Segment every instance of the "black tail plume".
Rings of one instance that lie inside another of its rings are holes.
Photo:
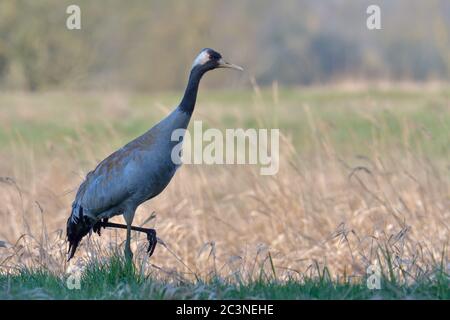
[[[83,214],[83,208],[80,206],[73,206],[72,213],[67,222],[67,232],[66,230],[67,238],[68,243],[69,241],[68,257],[68,261],[70,261],[74,255],[79,244],[82,238],[89,233],[92,228],[93,224],[91,219]]]

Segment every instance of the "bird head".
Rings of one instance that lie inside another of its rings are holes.
[[[199,54],[194,61],[192,66],[192,70],[197,69],[204,72],[219,68],[228,68],[243,71],[243,68],[234,64],[227,62],[223,59],[221,54],[209,48],[204,48]]]

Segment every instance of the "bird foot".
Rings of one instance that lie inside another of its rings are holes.
[[[141,227],[131,226],[131,230],[146,233],[148,242],[149,242],[149,246],[147,250],[148,255],[151,257],[155,249],[157,242],[156,231],[153,229],[143,228]],[[107,227],[114,228],[127,229],[127,226],[122,224],[112,223],[108,223],[110,222],[104,220],[100,222],[98,222],[95,227],[94,225],[94,229],[95,233],[100,231],[100,227],[106,228]]]
[[[153,229],[148,229],[147,233],[146,231],[147,237],[148,242],[149,240],[149,245],[147,251],[147,252],[149,255],[149,257],[151,257],[156,247],[157,242],[156,231]]]
[[[93,231],[99,235],[100,237],[101,235],[101,227],[106,228],[106,224],[108,223],[108,219],[106,218],[102,219],[102,220],[97,222],[93,227]]]

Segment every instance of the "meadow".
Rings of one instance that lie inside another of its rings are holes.
[[[128,298],[151,299],[181,298],[192,299],[237,298],[312,299],[363,299],[396,298],[450,299],[449,289],[450,147],[450,90],[445,87],[362,88],[334,87],[285,89],[274,85],[270,88],[244,91],[201,91],[193,119],[202,120],[205,127],[226,128],[280,128],[280,170],[275,176],[261,176],[256,165],[187,165],[182,167],[164,193],[138,208],[134,224],[155,228],[160,241],[150,260],[145,253],[147,242],[143,235],[133,234],[134,266],[127,266],[120,258],[125,237],[123,231],[109,230],[85,238],[74,259],[66,263],[65,226],[76,190],[88,171],[114,150],[152,126],[178,103],[180,93],[136,94],[117,92],[58,92],[38,93],[0,92],[0,298]],[[366,283],[368,266],[380,268],[381,290],[368,290]],[[68,290],[65,279],[79,269],[81,276],[81,290]],[[112,220],[123,223],[120,217]]]

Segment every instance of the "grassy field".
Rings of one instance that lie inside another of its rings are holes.
[[[258,166],[243,165],[233,166],[186,165],[181,168],[168,188],[158,198],[140,206],[134,223],[155,228],[161,241],[150,261],[145,254],[146,239],[134,234],[132,247],[135,252],[135,268],[123,265],[115,255],[123,249],[124,233],[120,231],[104,231],[101,238],[95,235],[84,240],[74,260],[66,264],[65,225],[76,190],[85,175],[99,161],[126,142],[144,132],[178,103],[179,93],[145,95],[118,93],[0,93],[0,298],[326,298],[370,299],[387,298],[449,298],[448,258],[450,203],[450,90],[441,88],[429,89],[418,88],[373,90],[332,88],[282,89],[274,88],[244,92],[201,92],[193,120],[203,120],[204,127],[231,128],[280,128],[280,170],[276,176],[260,176]],[[381,290],[369,290],[366,285],[367,267],[377,265],[381,275]],[[66,277],[80,269],[82,290],[67,290]]]
[[[169,281],[155,280],[151,275],[146,275],[144,270],[139,270],[128,264],[119,256],[114,256],[105,263],[91,262],[80,275],[80,284],[79,289],[67,286],[68,277],[62,277],[43,269],[24,270],[9,276],[0,276],[0,299],[155,299],[288,299],[443,299],[450,299],[450,291],[448,287],[448,277],[443,273],[436,273],[436,277],[432,280],[423,278],[410,285],[399,283],[383,274],[381,290],[369,290],[364,282],[352,282],[351,280],[337,281],[329,278],[325,270],[318,270],[318,278],[305,278],[301,280],[294,278],[278,281],[275,274],[258,273],[258,278],[247,281],[241,279],[227,280],[218,276],[205,281],[200,279],[196,281]]]

